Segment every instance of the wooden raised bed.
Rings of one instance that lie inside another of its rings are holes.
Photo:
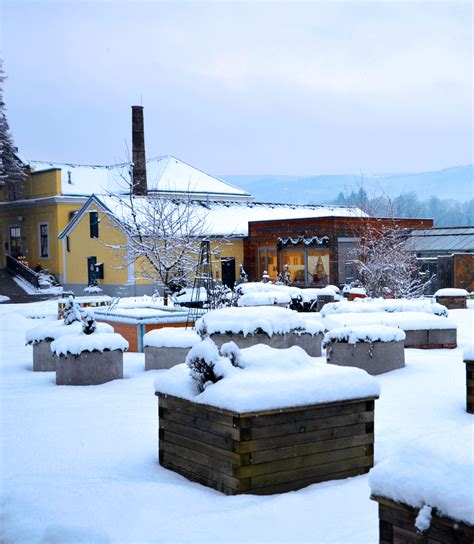
[[[190,479],[230,495],[243,493],[254,494],[271,494],[296,490],[314,483],[345,478],[366,473],[373,465],[374,423],[374,397],[298,407],[240,414],[227,410],[200,404],[160,393],[156,393],[159,399],[159,461],[161,465]]]
[[[460,296],[436,296],[436,302],[444,306],[449,309],[467,309],[467,296],[458,295]]]
[[[466,411],[469,413],[474,414],[474,360],[465,360],[464,362],[466,365]]]
[[[405,342],[405,348],[430,349],[453,349],[457,347],[457,329],[419,329],[417,330],[405,330],[406,337]]]
[[[378,496],[371,496],[373,500],[377,501],[379,506],[379,544],[472,544],[474,540],[474,527],[439,515],[433,509],[431,525],[427,532],[419,535],[415,526],[415,521],[418,514],[418,510],[409,506]]]

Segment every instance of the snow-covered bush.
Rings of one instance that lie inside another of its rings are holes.
[[[100,294],[104,291],[97,285],[89,285],[88,287],[84,288],[83,292],[87,294]]]
[[[221,355],[229,359],[233,367],[241,367],[241,352],[238,346],[234,342],[230,341],[230,342],[225,343],[221,346],[220,351]]]
[[[65,305],[64,312],[64,324],[69,325],[76,321],[80,322],[82,319],[78,303],[74,301],[74,298],[70,295]]]
[[[89,335],[94,333],[97,329],[97,322],[96,324],[94,313],[92,309],[87,309],[84,314],[83,325],[82,329],[84,334]]]
[[[199,392],[203,392],[209,384],[218,382],[224,376],[217,374],[215,368],[220,359],[218,349],[214,342],[210,339],[205,339],[200,343],[195,345],[189,352],[186,358],[186,363],[190,370],[190,374],[192,378],[196,382]]]

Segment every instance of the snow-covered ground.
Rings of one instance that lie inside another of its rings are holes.
[[[157,462],[157,406],[153,383],[160,371],[144,371],[144,354],[124,354],[124,379],[98,386],[80,387],[55,386],[54,373],[32,373],[32,347],[24,345],[24,332],[35,324],[55,319],[57,310],[56,300],[29,304],[0,306],[0,355],[1,483],[0,541],[11,543],[41,543],[114,542],[118,543],[231,542],[292,542],[369,544],[378,542],[377,505],[371,501],[367,476],[313,485],[297,492],[265,497],[245,496],[228,497],[161,468]],[[376,377],[383,389],[375,409],[376,464],[414,438],[426,437],[443,442],[446,430],[455,429],[462,439],[451,447],[470,448],[473,457],[474,416],[465,413],[465,367],[462,361],[462,349],[472,341],[474,314],[474,309],[450,311],[450,318],[457,323],[459,348],[454,350],[406,350],[406,368]]]

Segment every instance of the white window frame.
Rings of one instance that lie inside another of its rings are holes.
[[[38,249],[39,249],[38,253],[39,259],[49,259],[50,257],[50,233],[49,222],[45,221],[43,221],[38,223]],[[47,256],[41,255],[42,248],[41,243],[41,227],[43,226],[47,226]]]

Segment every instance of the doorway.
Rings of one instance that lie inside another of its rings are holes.
[[[235,282],[236,278],[235,267],[235,257],[227,257],[221,259],[222,277],[222,283],[231,289],[233,289]]]

